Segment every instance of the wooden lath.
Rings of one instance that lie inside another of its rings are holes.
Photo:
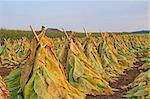
[[[38,42],[40,41],[37,34],[36,33],[33,27],[30,25],[30,28]]]

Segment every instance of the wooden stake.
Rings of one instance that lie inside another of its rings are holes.
[[[34,35],[39,43],[39,41],[40,41],[37,34],[36,33],[33,27],[30,25],[30,27],[31,31],[35,34]]]
[[[84,32],[86,33],[86,37],[88,37],[88,34],[85,28],[83,27]]]
[[[144,96],[140,96],[140,99],[144,99]]]
[[[69,41],[69,36],[68,35],[64,29],[63,27],[62,29],[66,36]]]

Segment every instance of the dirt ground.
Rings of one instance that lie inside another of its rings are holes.
[[[1,67],[0,70],[0,76],[4,77],[8,75],[9,75],[9,74],[11,70],[10,68]]]

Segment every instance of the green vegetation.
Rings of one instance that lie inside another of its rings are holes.
[[[0,40],[4,39],[4,38],[8,39],[9,38],[12,40],[21,39],[23,37],[27,37],[30,41],[33,37],[33,33],[31,31],[19,30],[14,30],[0,29]],[[54,33],[46,32],[46,35],[51,38],[61,38],[65,36],[65,34],[63,33]],[[87,35],[84,33],[78,33],[77,32],[76,37],[84,37]],[[101,33],[97,32],[95,33],[91,33],[93,34],[91,35],[96,37],[101,36]],[[127,34],[123,32],[121,32],[124,34]],[[69,36],[71,33],[68,33]]]
[[[9,38],[13,40],[20,39],[23,37],[27,37],[30,41],[33,37],[33,33],[30,31],[16,30],[10,30],[4,29],[0,29],[0,40],[2,40],[4,38],[8,39]],[[52,33],[46,32],[46,35],[51,38],[58,38],[59,37],[60,38],[65,36],[65,34],[63,33]],[[76,36],[79,37],[85,37],[85,33],[77,33]],[[100,34],[98,33],[93,33],[93,36],[100,36]],[[70,32],[69,34],[71,34]]]

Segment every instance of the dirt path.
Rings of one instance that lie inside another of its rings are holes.
[[[4,77],[8,75],[9,75],[9,74],[11,70],[10,68],[1,67],[0,70],[0,76]]]
[[[112,95],[104,95],[92,96],[88,95],[87,98],[88,99],[126,99],[122,97],[124,96],[122,95],[125,95],[128,90],[125,86],[126,86],[130,83],[134,81],[133,80],[140,74],[139,68],[138,70],[138,67],[142,66],[143,62],[137,62],[133,64],[136,66],[130,69],[130,70],[125,72],[125,75],[122,76],[118,78],[118,80],[116,82],[110,83],[110,86],[113,88],[119,89],[120,90],[116,92]]]

